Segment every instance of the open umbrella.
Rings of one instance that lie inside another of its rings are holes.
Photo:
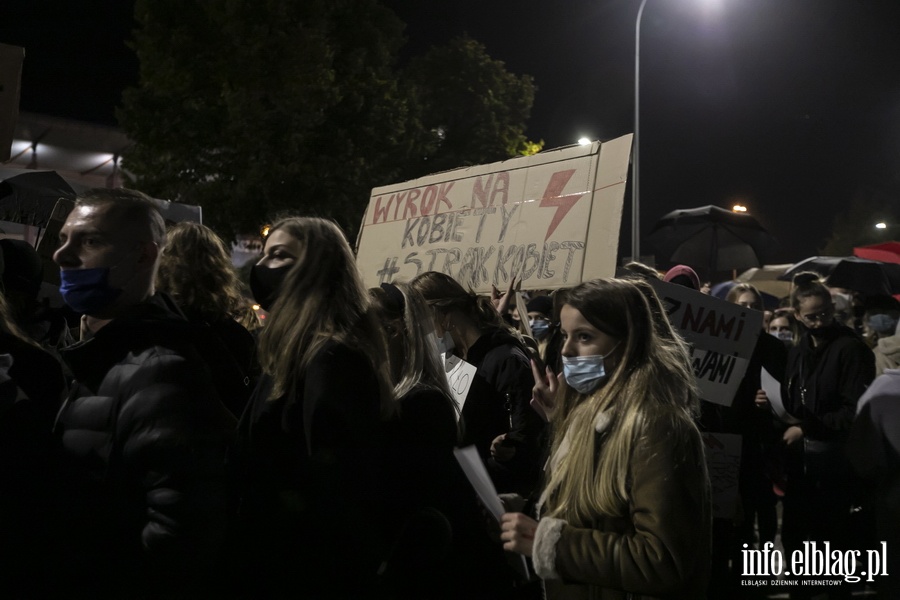
[[[813,271],[826,278],[826,282],[829,286],[849,289],[867,295],[891,295],[900,294],[900,264],[869,260],[853,256],[847,257],[823,257],[819,256],[808,258],[793,265],[780,278],[789,282],[798,272]]]
[[[780,277],[778,278],[789,283],[797,273],[808,271],[818,273],[823,279],[828,277],[834,269],[838,262],[851,257],[823,256],[814,256],[805,259],[790,266]]]
[[[787,269],[791,267],[791,264],[777,264],[775,265],[765,265],[748,269],[739,275],[736,280],[742,283],[748,283],[753,285],[760,291],[780,299],[790,294],[790,283],[779,279],[779,278]]]
[[[900,242],[895,241],[891,241],[872,245],[854,248],[853,251],[854,256],[871,260],[875,260],[892,263],[900,263]]]
[[[719,299],[726,300],[729,293],[733,287],[742,282],[736,281],[725,281],[713,285],[710,290],[710,295]],[[780,298],[758,289],[763,302],[764,308],[768,310],[773,310],[778,308]]]
[[[9,169],[5,168],[0,170],[0,220],[45,227],[56,203],[61,198],[75,199],[77,192],[84,191],[84,187],[67,181],[55,171],[39,171],[23,169]]]
[[[688,209],[680,209],[668,213],[657,222],[648,237],[648,241],[660,258],[673,264],[685,264],[704,271],[708,278],[712,278],[716,272],[746,269],[764,264],[775,243],[774,238],[750,215],[734,212],[712,205]]]

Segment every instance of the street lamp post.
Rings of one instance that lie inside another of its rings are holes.
[[[640,105],[639,101],[640,93],[640,29],[643,11],[647,0],[642,0],[637,13],[635,31],[634,113],[633,149],[632,156],[632,260],[639,261],[640,255],[639,186],[639,111]]]

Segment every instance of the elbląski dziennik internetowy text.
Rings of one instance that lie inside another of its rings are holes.
[[[792,551],[788,565],[782,551],[774,548],[773,542],[766,542],[761,550],[749,549],[747,543],[742,546],[743,576],[760,577],[764,576],[827,577],[842,577],[847,583],[856,583],[866,576],[866,581],[871,582],[878,576],[887,576],[887,542],[881,541],[881,548],[862,551],[832,549],[830,543],[804,542],[803,549]],[[858,574],[856,570],[859,565],[860,570]]]

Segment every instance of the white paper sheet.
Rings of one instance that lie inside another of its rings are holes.
[[[454,455],[482,503],[499,522],[505,510],[500,499],[475,446],[471,445],[464,448],[454,448]],[[516,567],[520,569],[520,575],[527,579],[530,573],[525,555],[518,555],[522,562]]]
[[[499,522],[502,515],[505,511],[494,486],[479,455],[475,446],[471,445],[464,448],[454,448],[454,454],[469,481],[475,490],[479,498],[484,505]]]
[[[445,373],[453,398],[459,409],[457,415],[459,415],[462,411],[477,370],[475,366],[452,354],[442,354],[442,359],[444,366]]]
[[[780,421],[792,425],[800,423],[800,420],[789,414],[785,408],[781,395],[781,383],[777,380],[763,367],[761,370],[761,387],[766,393],[773,412]]]

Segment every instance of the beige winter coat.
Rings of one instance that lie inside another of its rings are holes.
[[[895,369],[900,367],[900,335],[896,334],[895,335],[882,338],[879,339],[876,346],[873,350],[875,358],[876,376],[881,375],[885,369]]]
[[[615,518],[598,514],[589,526],[569,524],[559,519],[541,518],[536,534],[533,558],[536,572],[544,580],[547,600],[597,600],[661,598],[704,599],[709,574],[711,550],[711,527],[710,490],[700,434],[694,426],[659,410],[648,425],[642,442],[637,444],[630,468],[630,500],[625,517]]]

